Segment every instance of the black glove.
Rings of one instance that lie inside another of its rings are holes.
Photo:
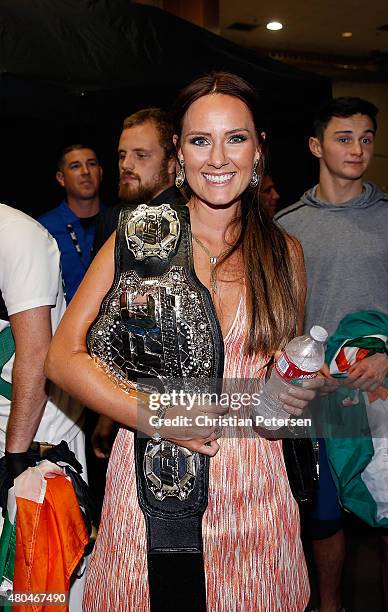
[[[27,458],[28,456],[28,452],[18,453],[11,453],[5,450],[5,456],[1,457],[0,462],[0,506],[2,509],[2,515],[5,517],[7,507],[8,493],[9,489],[13,486],[15,478],[31,465]]]
[[[16,478],[27,469],[30,465],[27,452],[13,453],[6,450],[5,453],[6,464],[7,470],[12,479]]]

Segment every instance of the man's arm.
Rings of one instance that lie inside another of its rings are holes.
[[[41,420],[47,398],[45,387],[46,381],[43,370],[44,363],[50,343],[52,334],[51,329],[50,306],[42,306],[24,311],[10,316],[10,322],[15,343],[15,357],[12,376],[12,401],[6,436],[6,452],[11,453],[23,453],[29,448]]]

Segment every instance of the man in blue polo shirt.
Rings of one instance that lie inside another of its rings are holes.
[[[47,228],[50,233],[56,240],[61,253],[61,263],[67,304],[72,299],[89,265],[94,238],[96,222],[101,206],[99,192],[102,176],[102,170],[94,150],[82,144],[74,144],[65,148],[59,158],[56,179],[66,192],[66,196],[59,206],[45,213],[38,218],[39,222]]]

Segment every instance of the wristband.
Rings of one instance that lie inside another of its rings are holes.
[[[5,456],[7,469],[12,478],[15,479],[27,469],[30,465],[27,452],[17,452],[19,453],[8,452],[6,449]]]

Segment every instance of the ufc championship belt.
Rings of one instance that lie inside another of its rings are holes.
[[[200,282],[194,273],[189,213],[187,207],[177,204],[171,205],[149,206],[144,204],[122,210],[117,231],[115,251],[115,278],[112,286],[102,303],[98,317],[89,330],[87,339],[89,352],[120,385],[169,393],[177,389],[189,392],[219,392],[218,383],[222,379],[224,355],[222,335],[209,292]],[[155,441],[136,433],[135,453],[138,499],[146,520],[148,549],[148,573],[151,610],[206,612],[206,598],[201,529],[202,517],[207,505],[209,458],[162,439]]]

